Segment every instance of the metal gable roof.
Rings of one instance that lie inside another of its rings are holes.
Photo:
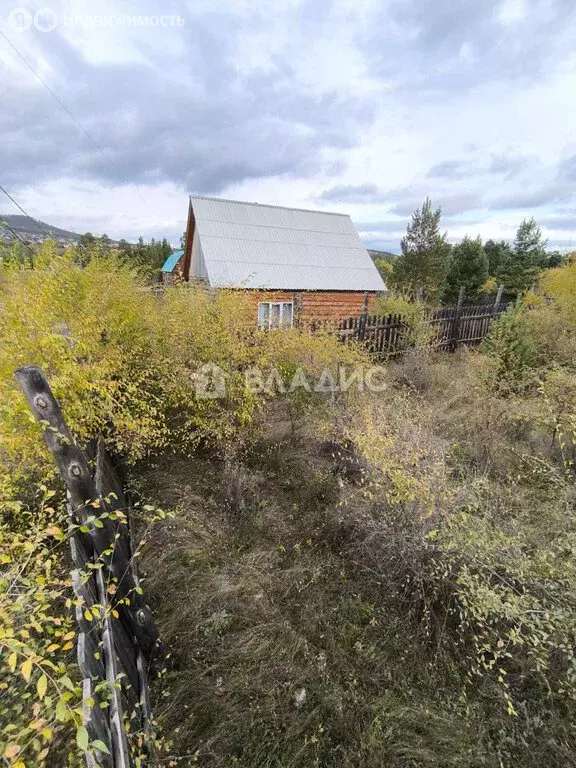
[[[211,286],[304,290],[384,291],[385,285],[348,215],[288,208],[193,196],[191,200],[199,239],[209,281]]]

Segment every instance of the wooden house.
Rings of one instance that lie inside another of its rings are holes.
[[[172,269],[186,280],[202,283],[212,288],[231,288],[248,292],[254,303],[254,319],[261,328],[292,326],[323,320],[336,320],[370,311],[375,297],[386,291],[386,287],[348,215],[259,204],[204,197],[190,197],[188,220],[184,251]]]

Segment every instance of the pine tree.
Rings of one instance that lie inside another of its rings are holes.
[[[500,265],[510,252],[511,246],[505,240],[495,241],[490,239],[483,245],[488,259],[489,271],[489,276],[493,277],[497,275],[499,271]]]
[[[475,240],[466,236],[463,241],[452,248],[448,263],[446,279],[443,295],[444,303],[450,305],[457,301],[461,285],[465,287],[464,302],[470,302],[476,299],[480,288],[488,278],[488,259],[479,236]]]
[[[395,287],[414,295],[422,288],[426,298],[434,298],[443,286],[450,246],[446,241],[446,233],[441,235],[439,229],[441,209],[433,210],[431,201],[428,197],[422,207],[414,212],[406,233],[401,242],[401,254],[394,265],[394,271],[392,281]]]
[[[504,283],[506,292],[518,294],[528,290],[536,278],[541,269],[545,267],[547,258],[546,249],[547,241],[543,240],[541,231],[533,218],[521,223],[517,232],[513,247],[504,257],[500,263],[497,275],[500,282]]]

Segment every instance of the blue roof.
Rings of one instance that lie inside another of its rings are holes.
[[[162,272],[166,272],[171,273],[174,269],[177,263],[185,251],[181,250],[177,250],[170,255],[166,260],[162,267]]]

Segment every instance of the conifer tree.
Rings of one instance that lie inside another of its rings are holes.
[[[392,282],[395,287],[415,296],[422,288],[427,299],[434,298],[441,290],[444,283],[448,255],[451,247],[446,240],[446,234],[440,234],[441,208],[433,210],[431,201],[428,197],[422,207],[414,212],[406,233],[401,242],[401,254],[394,265]]]
[[[504,257],[499,267],[497,276],[500,282],[504,283],[506,292],[518,294],[528,290],[537,277],[538,273],[545,267],[547,258],[546,249],[547,242],[542,237],[542,233],[533,218],[522,221],[517,232],[513,247]]]
[[[448,263],[446,279],[443,295],[443,302],[448,305],[456,303],[461,285],[465,287],[464,302],[472,302],[476,300],[480,288],[488,278],[488,259],[480,238],[472,239],[466,236],[462,242],[452,248]]]

